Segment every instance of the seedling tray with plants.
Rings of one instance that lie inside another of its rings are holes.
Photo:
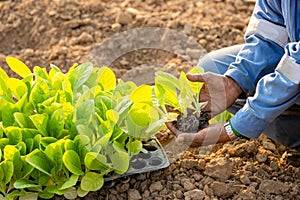
[[[117,80],[112,70],[106,67],[95,67],[91,63],[75,64],[64,74],[56,65],[50,65],[50,70],[36,66],[31,71],[22,61],[8,56],[6,60],[10,68],[21,78],[12,78],[0,67],[0,199],[35,199],[40,198],[49,199],[56,195],[63,195],[68,199],[85,196],[89,191],[96,191],[102,188],[105,181],[136,173],[141,173],[166,167],[169,163],[162,147],[154,136],[157,132],[165,127],[164,123],[169,120],[173,120],[173,113],[167,111],[166,106],[171,106],[186,116],[189,108],[195,108],[192,113],[199,114],[203,106],[192,91],[199,91],[200,87],[197,83],[190,84],[183,72],[179,80],[166,73],[161,72],[157,74],[155,86],[143,85],[137,86],[132,82]]]

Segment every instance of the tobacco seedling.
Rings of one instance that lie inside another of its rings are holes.
[[[196,132],[201,129],[208,125],[208,117],[206,113],[201,111],[206,106],[206,102],[199,102],[199,94],[203,83],[196,82],[192,82],[188,80],[185,73],[181,71],[179,78],[165,72],[156,72],[155,83],[155,93],[158,100],[158,103],[162,109],[167,115],[169,121],[176,121],[178,129],[184,132]],[[199,67],[195,67],[188,73],[192,74],[203,73],[203,69]]]

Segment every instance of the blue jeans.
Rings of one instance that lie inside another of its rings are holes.
[[[294,148],[300,151],[300,105],[294,105],[289,109],[275,119],[263,132],[266,135],[282,144],[291,148]],[[206,72],[213,72],[219,74],[224,74],[231,63],[234,62],[239,51],[243,45],[236,45],[234,46],[228,47],[209,53],[203,57],[199,58],[198,66],[203,67]],[[240,97],[232,107],[228,108],[228,111],[234,114],[244,105],[246,101],[246,97],[241,95]]]

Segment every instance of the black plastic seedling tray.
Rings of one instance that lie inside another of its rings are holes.
[[[129,168],[126,173],[120,175],[118,174],[113,174],[107,177],[105,177],[105,182],[114,181],[117,179],[123,179],[123,180],[132,175],[145,173],[161,169],[168,167],[170,163],[167,156],[165,151],[159,142],[156,137],[153,137],[147,141],[143,142],[143,147],[147,150],[147,154],[142,152],[138,154],[133,156],[130,161]]]

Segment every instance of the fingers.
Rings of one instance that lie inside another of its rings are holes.
[[[196,147],[200,147],[202,144],[204,140],[204,134],[202,133],[195,133],[197,134],[189,133],[183,133],[179,135],[178,135],[176,139],[176,142],[183,143],[184,143],[188,145],[192,148]]]
[[[169,130],[177,136],[181,134],[183,133],[177,129],[173,123],[174,122],[166,122],[165,124]]]
[[[205,81],[203,77],[203,74],[188,74],[186,75],[189,80],[193,82],[204,82]]]

